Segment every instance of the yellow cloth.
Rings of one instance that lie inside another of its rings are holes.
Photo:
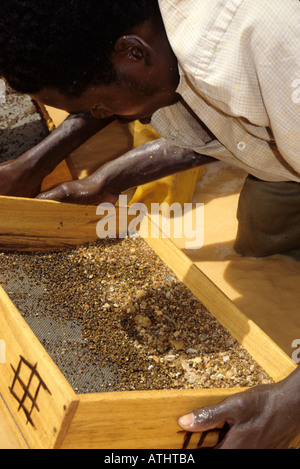
[[[168,176],[140,186],[137,188],[130,203],[130,205],[137,202],[144,203],[150,211],[151,203],[162,203],[164,202],[170,205],[175,202],[179,202],[182,206],[185,203],[192,202],[196,183],[199,178],[200,172],[200,168],[196,168]],[[138,120],[130,124],[130,131],[132,132],[134,141],[134,147],[136,147],[150,141],[160,138],[160,135],[148,125],[142,125]]]

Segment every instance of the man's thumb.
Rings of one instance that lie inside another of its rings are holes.
[[[189,432],[202,432],[211,429],[218,428],[222,427],[225,423],[226,419],[222,411],[222,407],[218,406],[209,406],[204,408],[195,410],[194,411],[179,418],[178,423],[183,429]]]

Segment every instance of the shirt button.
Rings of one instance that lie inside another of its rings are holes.
[[[246,143],[242,141],[238,143],[237,146],[238,150],[242,151],[245,150],[246,147]]]

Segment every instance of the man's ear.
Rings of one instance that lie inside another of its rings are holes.
[[[134,35],[126,35],[119,38],[116,42],[114,48],[114,54],[116,54],[120,57],[121,56],[130,60],[135,62],[144,61],[145,64],[150,65],[152,61],[152,50],[148,43],[138,36]]]

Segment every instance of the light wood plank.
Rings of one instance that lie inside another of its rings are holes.
[[[0,400],[0,450],[7,449],[5,450],[14,449],[27,449],[26,443],[22,437],[11,417],[1,398]]]
[[[0,335],[5,344],[5,360],[0,365],[1,374],[0,387],[0,393],[6,405],[9,410],[29,447],[33,449],[39,449],[56,448],[64,437],[78,404],[78,398],[59,370],[53,362],[1,287],[0,292]]]
[[[232,394],[242,390],[237,388],[229,389],[190,390],[172,391],[168,390],[158,391],[138,391],[81,395],[79,405],[67,435],[62,445],[62,449],[182,449],[185,434],[177,423],[178,418],[191,410],[220,402]],[[200,435],[191,442],[189,449],[193,449],[199,440]],[[210,446],[216,443],[214,435],[205,442]]]
[[[97,207],[62,203],[53,201],[0,196],[0,249],[5,250],[31,251],[42,250],[58,250],[90,242],[100,240],[97,231],[97,226],[101,219],[108,219],[107,212],[97,216]],[[120,220],[126,230],[129,223],[134,216],[127,216],[127,207],[121,210],[117,208],[111,218],[116,228],[115,234],[119,236]]]

